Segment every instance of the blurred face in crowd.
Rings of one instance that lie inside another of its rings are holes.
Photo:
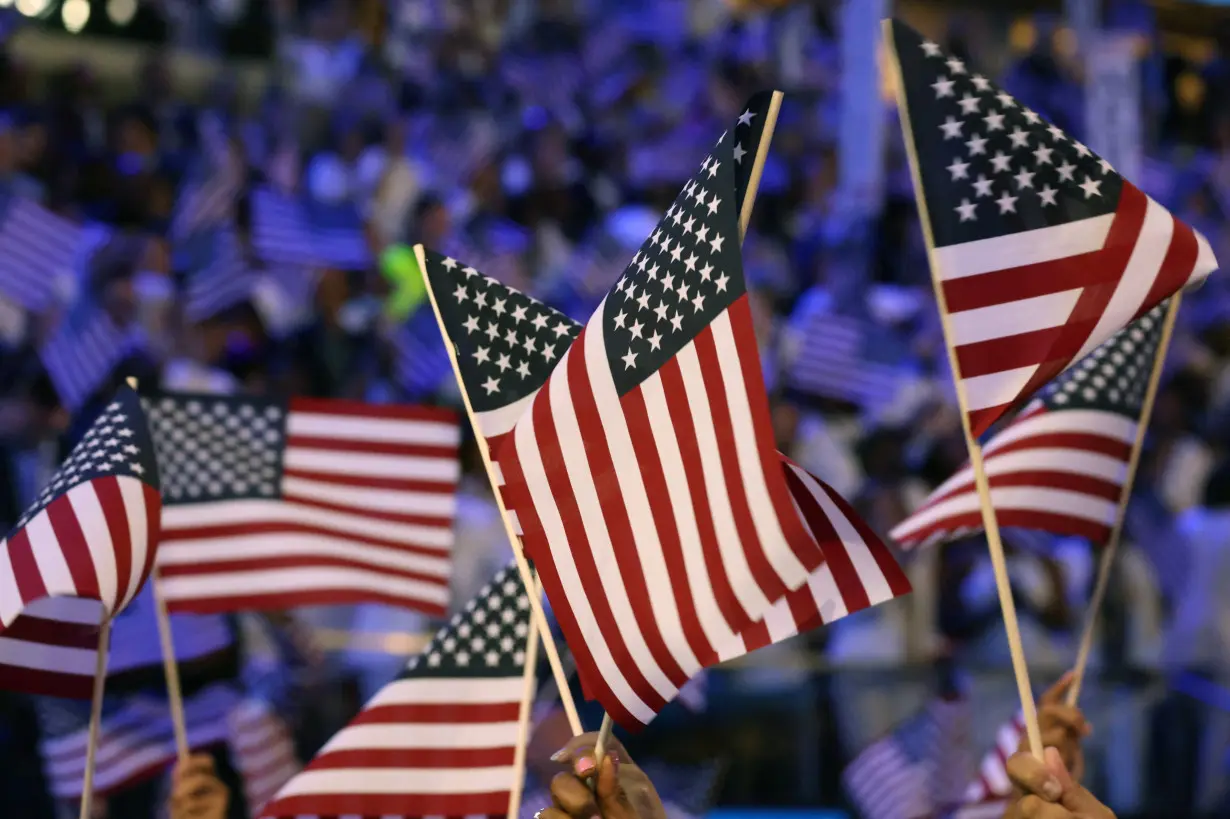
[[[15,172],[18,168],[19,150],[17,137],[11,126],[0,126],[0,174],[8,175]]]
[[[323,317],[328,323],[335,323],[338,314],[348,299],[348,287],[346,277],[343,272],[335,270],[328,270],[322,276],[318,285],[316,296],[317,305]]]
[[[419,228],[422,243],[430,246],[437,245],[451,232],[451,220],[447,208],[441,204],[431,208],[424,213]]]

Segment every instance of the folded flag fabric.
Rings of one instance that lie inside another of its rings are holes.
[[[341,400],[289,399],[159,393],[147,399],[151,428],[164,480],[163,547],[159,557],[160,585],[170,611],[206,613],[367,602],[387,603],[442,616],[447,606],[459,464],[459,426],[453,412],[429,407],[366,404]]]
[[[79,254],[82,250],[84,233],[81,227],[51,212],[34,201],[6,191],[0,194],[0,294],[32,312],[42,312],[52,308],[60,297],[66,281],[70,282],[74,276]]]
[[[422,655],[414,658],[398,678],[384,687],[349,725],[328,742],[302,773],[292,779],[260,814],[264,817],[336,816],[445,816],[503,815],[507,811],[514,778],[529,623],[530,603],[514,564],[503,569],[434,638]]]
[[[365,270],[373,264],[360,216],[353,206],[327,204],[284,194],[264,186],[252,191],[252,241],[258,257],[266,263],[308,267],[333,268],[343,270]]]
[[[1162,330],[1169,302],[1165,302],[1117,333],[1044,389],[1011,423],[992,436],[983,447],[983,457],[997,519],[1003,527],[1039,530],[1062,536],[1081,536],[1097,544],[1106,543],[1115,522],[1140,424],[1146,392],[1160,349]],[[893,529],[889,536],[906,548],[961,538],[982,530],[982,517],[973,472],[968,463],[933,491],[921,507]]]
[[[40,359],[63,406],[71,413],[76,413],[107,384],[117,367],[142,344],[141,334],[136,328],[123,326],[115,321],[98,302],[84,294],[59,321],[38,349]]]
[[[868,353],[872,329],[868,323],[855,318],[839,315],[807,305],[808,309],[793,318],[787,337],[793,348],[787,362],[787,385],[792,391],[801,395],[845,401],[873,413],[891,404],[903,382],[904,372],[900,366],[876,359]]]
[[[246,698],[227,714],[228,739],[232,762],[243,783],[245,799],[249,816],[258,817],[261,810],[302,767],[297,758],[292,737],[286,724],[267,703],[255,698]]]
[[[209,243],[208,251],[202,265],[189,273],[185,296],[185,312],[190,321],[197,322],[205,320],[252,299],[256,285],[260,279],[260,273],[249,264],[238,236],[232,229],[224,229],[216,232]]]
[[[96,797],[105,798],[156,776],[175,763],[176,755],[175,740],[168,702],[162,697],[134,696],[118,700],[109,700],[101,722],[95,762],[94,791]],[[55,797],[65,799],[79,798],[82,793],[88,737],[89,707],[87,703],[39,699],[38,708],[44,735],[40,747],[51,792]],[[189,743],[193,751],[227,743],[229,714],[239,705],[242,695],[232,686],[219,682],[185,698],[184,711]]]
[[[152,568],[159,537],[160,481],[145,413],[135,392],[124,386],[102,412],[0,546],[0,685],[7,689],[54,696],[90,698],[95,670],[99,627],[104,620],[120,614],[139,593]]]
[[[1165,299],[1218,267],[1207,240],[1113,170],[1109,163],[1020,103],[977,71],[899,21],[890,22],[887,38],[900,66],[901,121],[912,152],[920,209],[933,242],[932,273],[945,310],[947,341],[956,351],[959,387],[964,394],[973,436],[978,437],[1057,375]]]
[[[1006,770],[1007,760],[1018,751],[1025,732],[1023,715],[1019,713],[998,729],[994,746],[980,761],[975,779],[968,786],[959,805],[951,815],[951,819],[983,819],[988,816],[997,819],[1003,814],[1013,790]]]

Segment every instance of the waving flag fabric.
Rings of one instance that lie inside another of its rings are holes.
[[[1046,531],[1053,534],[1082,536],[1096,543],[1105,543],[1114,525],[1141,419],[1145,395],[1159,349],[1168,302],[1164,302],[1130,326],[1122,330],[1057,379],[1012,422],[984,444],[983,455],[997,518],[1002,526]],[[980,507],[972,469],[967,464],[933,492],[922,506],[890,532],[893,539],[907,548],[966,536],[983,528]]]
[[[68,697],[90,697],[94,673],[99,624],[123,611],[143,587],[152,566],[159,535],[160,485],[146,418],[136,393],[125,386],[99,416],[0,546],[0,685],[6,689]]]
[[[185,312],[190,321],[201,322],[251,299],[260,275],[249,263],[238,235],[231,229],[217,230],[209,240],[207,252],[201,266],[189,273],[185,297]]]
[[[42,312],[54,306],[63,282],[73,277],[78,254],[83,247],[83,232],[81,227],[52,213],[34,201],[4,191],[0,196],[0,293],[10,300],[33,312]]]
[[[39,349],[40,359],[64,407],[71,412],[76,412],[107,384],[114,371],[139,345],[139,336],[132,330],[119,326],[100,305],[84,296],[61,320]]]
[[[342,270],[364,270],[373,263],[360,216],[351,205],[332,205],[290,196],[266,187],[252,191],[252,241],[258,257],[265,262],[277,265],[336,268]]]
[[[226,397],[166,393],[149,398],[150,422],[164,478],[163,547],[159,557],[160,586],[170,610],[203,613],[378,601],[442,615],[447,607],[459,462],[459,430],[454,412],[435,408],[367,404],[337,400]]]
[[[398,678],[384,687],[348,726],[331,739],[301,774],[292,779],[263,811],[262,817],[336,816],[444,816],[503,815],[508,809],[519,728],[530,604],[514,565],[504,568],[432,641]]]
[[[495,452],[557,364],[556,356],[528,354],[527,349],[542,350],[561,348],[579,335],[582,325],[544,304],[490,278],[452,258],[424,250],[425,266],[446,334],[456,350],[462,378],[473,407],[478,430]],[[888,550],[841,498],[826,485],[779,455],[779,466],[804,523],[823,550],[826,562],[809,575],[806,584],[777,601],[760,621],[751,624],[739,634],[713,623],[714,642],[723,647],[723,657],[736,656],[909,592],[909,583]],[[713,655],[716,651],[710,646],[703,653]]]
[[[507,499],[523,530],[525,551],[534,560],[591,696],[625,727],[647,723],[693,674],[740,647],[724,637],[750,626],[789,590],[800,588],[824,557],[794,507],[773,439],[740,258],[739,210],[771,97],[766,94],[754,98],[687,185],[545,383],[496,455],[506,480]],[[491,394],[525,376],[491,374],[482,387]],[[538,350],[531,339],[524,351],[555,360],[564,346],[557,342]]]
[[[972,431],[976,437],[1070,365],[1178,290],[1208,275],[1217,265],[1207,240],[1116,173],[1109,164],[965,64],[895,20],[887,30],[901,68],[902,123],[916,156],[911,158],[922,187],[917,192],[934,241],[933,276],[947,306],[948,343],[954,347]]]
[[[1002,816],[1012,792],[1012,785],[1006,770],[1007,760],[1017,752],[1025,732],[1023,717],[1019,712],[1013,719],[1001,726],[997,732],[995,746],[981,760],[975,780],[968,787],[961,804],[951,815],[951,819],[998,819]]]
[[[232,763],[242,779],[249,817],[259,816],[261,810],[301,768],[288,727],[269,705],[257,699],[247,698],[227,715],[229,733],[228,738]]]

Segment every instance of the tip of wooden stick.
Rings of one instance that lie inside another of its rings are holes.
[[[134,377],[129,377],[125,379],[127,384],[130,388],[136,390],[138,386],[138,380]]]

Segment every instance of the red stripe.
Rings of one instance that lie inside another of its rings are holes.
[[[976,275],[947,280],[942,285],[948,310],[951,314],[1103,284],[1108,280],[1106,267],[1101,266],[1099,256],[1104,250],[1099,249],[1051,261],[1021,265]]]
[[[816,479],[830,499],[853,526],[875,560],[879,569],[889,586],[893,598],[912,592],[912,586],[906,574],[883,540],[851,506],[848,502],[828,485]],[[853,613],[847,602],[847,609]]]
[[[689,406],[683,378],[676,359],[671,359],[658,372],[678,447],[700,539],[707,576],[719,609],[731,629],[736,633],[751,624],[751,619],[735,595],[730,579],[724,569],[713,517],[711,501],[708,495],[694,422]]]
[[[1076,473],[1061,471],[1057,468],[1017,471],[988,477],[991,488],[1020,487],[1037,489],[1065,490],[1117,502],[1122,492],[1122,484]],[[976,494],[976,486],[972,478],[968,482],[949,492],[928,501],[923,510],[961,495]]]
[[[92,696],[93,674],[83,675],[59,673],[0,663],[0,681],[6,691],[39,696],[48,696],[75,699],[89,700]]]
[[[635,622],[655,664],[677,689],[685,684],[688,677],[675,660],[667,646],[657,623],[641,563],[640,550],[616,473],[616,469],[594,395],[587,366],[584,346],[579,346],[565,361],[569,390],[590,473],[598,490],[597,495],[616,561],[616,567],[609,567],[604,580],[620,584],[627,594]],[[639,436],[652,437],[652,430],[647,424],[642,428],[628,428],[633,441]],[[596,378],[609,378],[608,373],[597,373]],[[585,343],[588,335],[584,332],[578,341]],[[610,568],[618,572],[618,577],[612,576]],[[625,412],[621,398],[619,412]],[[620,624],[626,629],[633,624]]]
[[[458,449],[456,445],[360,440],[337,437],[292,435],[287,437],[287,449],[311,450],[338,453],[361,453],[413,457],[435,458],[456,460]]]
[[[1131,455],[1132,445],[1117,438],[1113,438],[1090,431],[1078,430],[1071,431],[1055,431],[1026,435],[984,452],[984,460],[988,463],[1003,454],[1022,450],[1048,448],[1081,451],[1108,456],[1127,462]],[[992,439],[990,444],[994,445],[996,440]]]
[[[434,816],[455,817],[482,814],[495,815],[508,810],[509,790],[501,790],[482,794],[357,794],[353,793],[292,796],[279,799],[262,810],[262,815],[268,817],[295,817],[307,815],[326,816],[346,816],[355,815],[367,817],[390,816],[403,816],[409,808],[417,816]]]
[[[90,625],[50,619],[29,615],[19,615],[8,628],[0,631],[0,636],[7,639],[58,647],[84,649],[96,649],[100,630],[99,625]]]
[[[419,749],[397,748],[372,748],[352,749],[326,752],[314,760],[306,775],[310,777],[312,772],[336,769],[412,769],[470,769],[482,767],[512,766],[516,749],[511,745],[493,748],[437,748]],[[406,725],[405,731],[414,732],[414,725]]]
[[[447,557],[448,550],[430,546],[413,544],[402,541],[372,537],[349,530],[343,525],[329,527],[306,523],[269,521],[167,529],[162,539],[165,544],[196,540],[224,540],[241,536],[284,535],[288,553],[294,553],[294,535],[316,535],[334,539],[339,550],[344,550],[348,544],[359,543],[392,550],[404,554],[415,554],[434,558]],[[203,542],[200,546],[203,562],[208,556],[209,545]]]
[[[77,593],[73,596],[98,600],[101,596],[97,571],[86,538],[68,495],[62,495],[51,502],[46,509],[47,516],[55,535],[60,550],[63,555]],[[87,485],[85,491],[92,491]]]
[[[1039,530],[1062,536],[1075,536],[1087,538],[1095,543],[1103,543],[1109,535],[1109,526],[1060,513],[997,507],[996,516],[1001,528],[1013,527]],[[947,516],[939,521],[910,533],[908,537],[902,539],[902,545],[911,546],[926,540],[936,533],[946,533],[965,528],[982,529],[982,518],[980,510],[976,509],[969,512]]]
[[[1172,216],[1173,230],[1170,242],[1159,271],[1144,301],[1132,320],[1139,318],[1169,296],[1177,292],[1185,286],[1193,274],[1199,255],[1199,247],[1195,233],[1190,226]],[[1130,185],[1125,181],[1124,186]]]
[[[93,488],[101,507],[113,550],[116,567],[116,599],[113,604],[117,606],[128,597],[131,590],[133,597],[138,589],[130,589],[133,555],[132,533],[128,523],[123,498],[118,479],[111,476],[93,481]]]
[[[10,561],[13,568],[13,576],[23,603],[27,606],[33,601],[47,597],[47,590],[33,552],[33,546],[30,540],[27,526],[17,530],[8,538],[8,545]],[[45,544],[40,544],[40,548],[45,548]]]
[[[576,617],[570,606],[540,522],[528,493],[521,470],[515,438],[509,438],[505,446],[501,447],[499,464],[505,478],[504,498],[510,509],[516,511],[523,533],[522,541],[527,556],[534,561],[534,567],[552,606],[552,610],[575,660],[585,695],[588,699],[597,699],[617,723],[626,728],[640,724],[615,696],[594,662],[590,648],[585,641]],[[534,400],[531,410],[536,423],[543,414],[550,423],[550,409],[539,415],[537,405],[549,403],[549,396],[541,395]]]
[[[369,476],[361,475],[328,473],[298,468],[287,468],[283,470],[284,478],[294,478],[341,486],[375,489],[381,489],[449,495],[453,494],[456,484],[437,481]]]
[[[293,493],[287,493],[283,498],[288,504],[326,511],[360,516],[364,518],[409,525],[448,528],[452,527],[455,515],[449,514],[434,515],[401,513],[363,508],[349,504],[329,502]]]
[[[289,400],[289,408],[292,413],[314,413],[364,418],[376,418],[416,421],[433,421],[458,423],[458,415],[454,411],[439,407],[390,404],[370,404],[365,402],[336,399],[318,399],[302,397],[294,397]]]
[[[824,557],[796,514],[788,486],[781,470],[780,456],[776,448],[776,438],[761,366],[760,355],[747,296],[744,295],[731,305],[728,311],[741,369],[764,480],[785,540],[797,559],[809,573],[823,565]]]
[[[848,611],[852,612],[866,608],[869,603],[866,592],[845,547],[822,510],[798,475],[792,472],[787,478],[797,486],[796,493],[803,516],[819,539],[823,533],[825,539],[821,543],[828,566]]]
[[[681,627],[690,650],[703,668],[718,662],[717,653],[709,643],[697,613],[697,607],[691,593],[680,533],[676,524],[670,492],[662,466],[663,457],[678,458],[680,453],[660,453],[641,387],[639,386],[623,397],[622,402],[636,459],[640,467],[654,524],[662,550]]]
[[[157,549],[161,541],[161,521],[162,503],[160,491],[152,485],[142,482],[142,489],[146,526],[145,560],[141,576],[139,580],[139,587],[143,585],[150,576],[154,568]]]
[[[741,471],[725,385],[722,380],[719,359],[712,329],[707,325],[693,341],[699,363],[716,439],[716,448],[725,482],[726,496],[738,535],[740,545],[756,584],[769,601],[780,599],[789,590],[772,566],[756,528],[745,489],[745,480]],[[764,612],[748,613],[748,617],[729,625],[738,632],[750,624],[750,618]]]
[[[304,606],[323,605],[348,605],[366,603],[382,604],[422,612],[429,615],[443,617],[448,607],[438,603],[410,597],[399,596],[368,590],[339,588],[333,589],[254,593],[235,593],[216,598],[192,598],[166,600],[169,613],[224,614],[247,610],[256,611],[274,611]]]
[[[350,725],[383,724],[411,725],[416,724],[476,724],[510,722],[518,721],[520,714],[520,702],[503,703],[452,703],[444,705],[438,704],[416,703],[377,705],[366,708],[353,719]],[[397,686],[395,681],[391,686]]]
[[[404,570],[352,558],[344,554],[324,556],[307,556],[292,554],[280,556],[250,559],[220,560],[189,564],[176,564],[160,567],[160,576],[167,578],[190,576],[206,576],[232,573],[237,575],[266,570],[285,570],[289,572],[300,569],[328,568],[357,569],[375,577],[390,577],[416,581],[446,587],[449,583],[448,577]],[[236,576],[235,581],[238,586],[242,578]],[[339,578],[339,584],[349,581]]]

